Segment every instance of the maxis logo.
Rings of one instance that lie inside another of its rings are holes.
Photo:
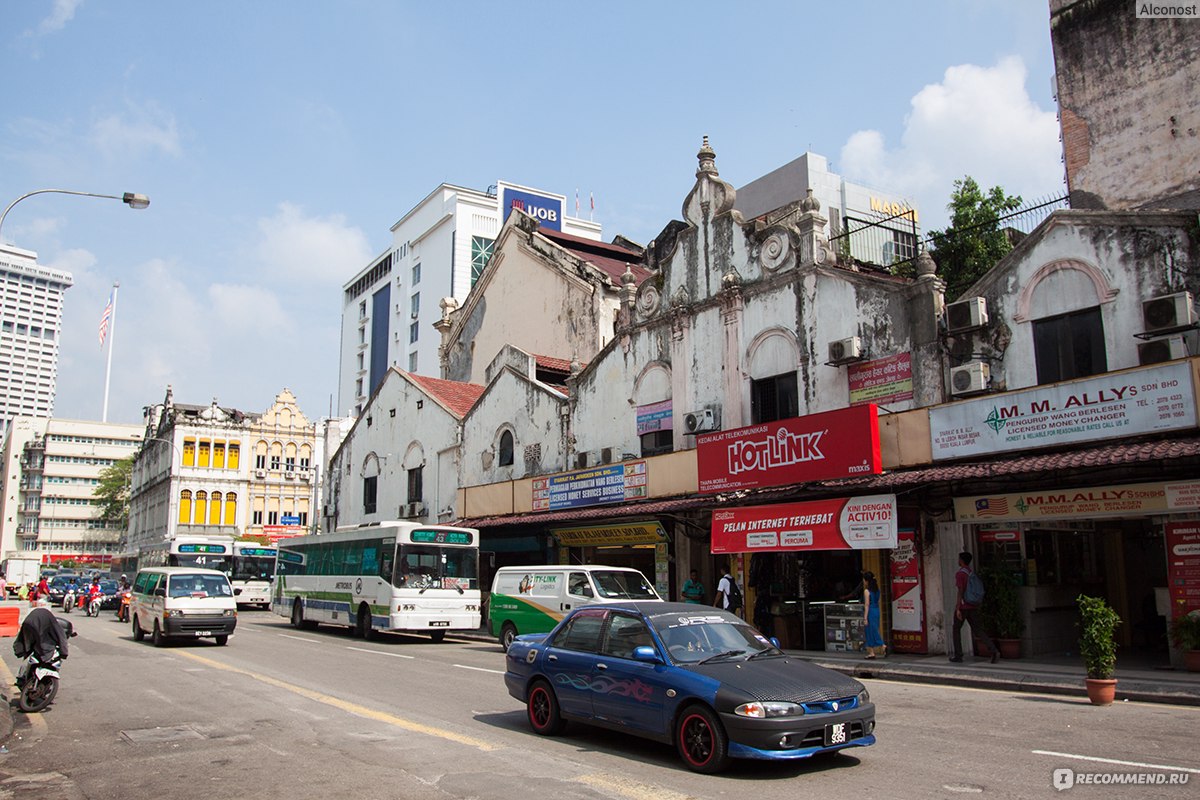
[[[794,434],[781,427],[773,437],[757,440],[744,440],[728,445],[729,474],[734,475],[745,472],[770,469],[810,461],[824,460],[825,456],[820,449],[821,438],[829,431],[822,431]]]

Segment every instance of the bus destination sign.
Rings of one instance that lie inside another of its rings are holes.
[[[473,543],[472,533],[452,531],[416,530],[411,533],[411,540],[415,543],[432,543],[462,545],[469,545]]]
[[[227,548],[223,545],[217,544],[178,544],[178,553],[204,553],[223,554],[227,552]]]

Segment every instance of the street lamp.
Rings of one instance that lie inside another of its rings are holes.
[[[133,209],[146,209],[150,203],[148,196],[141,194],[127,192],[119,196],[84,192],[61,189],[42,189],[30,192],[19,197],[11,203],[8,206],[0,216],[0,231],[2,231],[3,222],[10,210],[18,203],[25,199],[34,195],[46,193],[56,193],[80,196],[119,200]]]

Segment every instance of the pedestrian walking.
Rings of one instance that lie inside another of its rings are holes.
[[[862,574],[863,581],[864,627],[865,646],[867,659],[873,659],[886,656],[886,646],[880,632],[881,618],[881,611],[880,607],[881,597],[878,583],[873,573],[865,570]]]
[[[732,570],[728,568],[719,582],[714,605],[735,614],[741,611],[744,603],[742,592],[732,574]]]
[[[996,663],[999,654],[997,644],[980,624],[978,610],[983,599],[984,591],[982,581],[971,567],[973,558],[970,552],[963,551],[959,555],[959,568],[955,577],[957,599],[952,639],[953,651],[949,661],[960,664],[963,660],[962,629],[964,622],[970,625],[973,637],[984,640],[991,651],[991,662]]]
[[[681,592],[684,601],[688,603],[698,604],[703,602],[706,596],[706,592],[702,582],[699,580],[698,571],[693,569],[688,580],[684,582]]]

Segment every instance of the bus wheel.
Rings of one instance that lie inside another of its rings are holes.
[[[304,627],[303,610],[301,600],[295,599],[293,605],[291,615],[291,624],[293,628],[300,629]]]
[[[356,633],[362,638],[366,640],[374,638],[372,623],[371,612],[366,603],[360,604],[356,618]]]
[[[439,643],[443,641],[445,637],[445,630],[430,630],[430,636],[431,640],[435,643]]]

